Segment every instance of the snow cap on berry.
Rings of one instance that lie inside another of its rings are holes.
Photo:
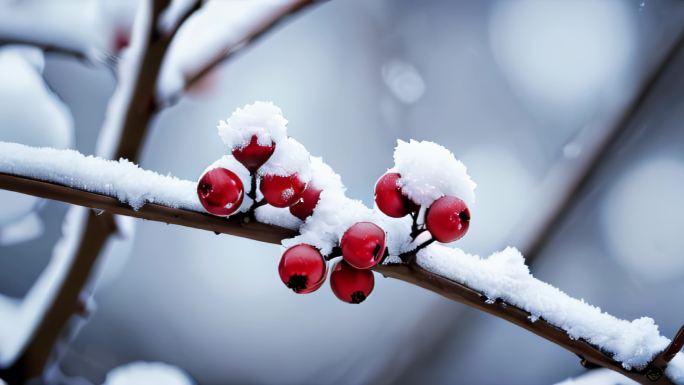
[[[474,190],[476,185],[467,173],[466,166],[455,158],[454,154],[444,147],[433,142],[411,140],[407,142],[399,140],[394,152],[395,167],[389,171],[398,173],[402,176],[398,181],[403,193],[416,203],[427,208],[432,202],[441,197],[447,195],[458,197],[470,205],[474,202],[475,198]]]
[[[269,175],[288,176],[296,173],[302,182],[308,183],[311,178],[310,159],[310,154],[302,144],[292,138],[285,138],[277,143],[276,149],[273,154],[265,164],[258,171],[260,175]]]
[[[224,168],[229,170],[236,174],[240,179],[244,187],[245,191],[244,190],[245,197],[238,212],[244,212],[248,210],[252,202],[246,195],[249,191],[251,184],[251,178],[248,170],[231,155],[225,155],[214,162],[210,165],[202,172],[198,182],[206,172],[216,168]]]
[[[224,143],[232,149],[241,148],[248,145],[253,135],[257,137],[257,144],[267,146],[276,143],[276,145],[287,138],[287,121],[284,117],[281,109],[271,102],[256,101],[234,111],[229,119],[220,121],[218,127],[218,133]]]

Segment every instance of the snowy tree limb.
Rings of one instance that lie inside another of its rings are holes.
[[[276,12],[270,15],[252,29],[248,31],[236,42],[231,42],[193,73],[186,75],[183,88],[170,95],[166,96],[164,100],[160,102],[161,107],[169,106],[175,104],[181,97],[183,92],[200,82],[207,74],[223,63],[227,61],[243,48],[251,45],[286,20],[290,16],[294,15],[311,5],[323,2],[320,0],[296,0]]]
[[[583,340],[571,338],[567,332],[549,323],[542,318],[533,321],[530,313],[501,300],[493,302],[487,301],[487,297],[478,291],[421,267],[414,258],[408,263],[378,265],[374,269],[385,276],[405,281],[508,321],[536,334],[580,356],[584,366],[600,366],[620,373],[642,384],[652,384],[669,385],[674,383],[663,374],[668,363],[684,345],[684,326],[679,332],[670,345],[642,370],[628,370],[600,349]],[[121,202],[116,198],[84,191],[54,183],[8,174],[0,174],[0,188],[97,209],[106,210],[111,213],[201,229],[279,244],[282,239],[291,237],[297,233],[289,229],[253,222],[245,223],[242,217],[238,216],[226,219],[212,216],[193,211],[168,207],[156,204],[148,204],[136,210]]]
[[[53,53],[75,58],[85,62],[90,61],[91,57],[88,53],[78,49],[64,45],[64,46],[51,43],[32,40],[16,36],[0,36],[0,46],[13,45],[25,45],[38,48],[46,53]]]
[[[112,214],[97,215],[91,213],[80,229],[73,234],[77,246],[67,275],[18,359],[9,367],[0,372],[10,383],[18,383],[38,377],[42,374],[56,343],[68,322],[79,307],[81,293],[86,285],[95,262],[105,245],[110,235],[116,232],[115,220]],[[130,69],[132,78],[126,80],[117,91],[122,91],[123,97],[118,100],[112,100],[105,125],[104,133],[111,136],[113,151],[111,157],[137,159],[148,128],[155,114],[155,86],[163,58],[177,28],[169,34],[159,34],[158,20],[160,15],[168,6],[171,0],[150,0],[148,20],[144,20],[139,38],[142,45],[139,52],[140,57],[131,58],[138,61],[139,67]],[[116,104],[116,108],[112,108],[112,104]]]

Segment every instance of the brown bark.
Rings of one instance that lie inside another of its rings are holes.
[[[642,384],[673,385],[663,373],[667,364],[682,347],[684,343],[684,329],[680,330],[670,346],[666,349],[644,370],[626,370],[617,362],[598,348],[583,340],[574,340],[563,330],[541,319],[531,322],[529,313],[504,301],[497,301],[492,304],[485,302],[486,298],[483,294],[464,285],[422,268],[415,261],[414,257],[406,264],[380,265],[373,269],[385,276],[404,281],[432,291],[449,299],[462,303],[506,320],[532,332],[580,356],[585,367],[600,366],[616,371]],[[242,217],[221,218],[195,212],[152,204],[145,205],[137,211],[121,203],[115,198],[87,192],[55,184],[7,174],[0,174],[0,188],[98,209],[106,210],[118,214],[212,231],[278,244],[283,239],[296,235],[295,231],[265,224],[251,222],[245,223]]]

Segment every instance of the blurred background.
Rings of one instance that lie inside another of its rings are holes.
[[[291,134],[340,173],[350,195],[372,206],[374,181],[392,164],[392,151],[397,139],[432,140],[445,146],[464,162],[478,186],[470,233],[454,246],[485,256],[510,244],[531,252],[531,269],[538,277],[617,316],[629,319],[650,315],[670,337],[684,321],[681,296],[684,291],[684,67],[684,49],[674,48],[684,29],[684,2],[609,0],[485,1],[332,0],[298,15],[216,71],[155,121],[145,146],[140,166],[195,181],[206,166],[228,151],[216,134],[216,124],[238,107],[256,100],[272,100],[284,110]],[[184,369],[200,384],[548,384],[583,372],[577,357],[515,326],[410,285],[377,276],[375,292],[359,307],[339,302],[327,287],[307,296],[293,295],[278,279],[276,269],[282,248],[245,239],[138,220],[131,235],[110,245],[98,273],[95,312],[68,349],[61,367],[65,373],[100,384],[110,369],[135,360],[162,361]],[[64,109],[43,117],[34,133],[18,129],[25,118],[11,111],[30,111],[33,100],[11,108],[0,106],[0,140],[74,148],[91,155],[115,81],[108,69],[49,53],[39,65],[49,89],[61,99]],[[0,293],[21,299],[48,262],[68,206],[39,200],[2,191],[0,206]],[[111,27],[127,31],[136,0],[107,0],[99,8]],[[0,95],[11,97],[10,76],[0,62]],[[583,175],[590,175],[580,189],[572,189]],[[544,222],[560,210],[553,223]]]

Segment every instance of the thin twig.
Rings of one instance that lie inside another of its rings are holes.
[[[532,321],[529,313],[504,301],[486,302],[486,296],[475,290],[419,266],[413,257],[409,263],[386,265],[378,265],[373,269],[385,276],[405,281],[432,291],[445,297],[454,300],[504,319],[530,331],[578,355],[589,365],[596,365],[616,371],[644,385],[673,385],[667,376],[662,375],[668,361],[661,362],[654,360],[645,370],[627,370],[600,349],[583,340],[571,338],[566,331],[552,325],[543,319]],[[115,198],[20,176],[0,174],[0,188],[103,210],[112,213],[213,231],[273,243],[279,243],[284,239],[297,235],[295,231],[256,222],[245,224],[238,218],[219,218],[200,213],[153,204],[146,205],[137,211],[121,203]],[[670,346],[658,357],[674,355],[684,342],[684,327]]]
[[[184,91],[190,88],[199,82],[209,73],[217,67],[231,58],[237,53],[242,51],[247,47],[252,45],[259,39],[274,29],[290,16],[295,14],[311,5],[324,2],[320,0],[297,0],[284,7],[246,33],[242,38],[225,47],[213,57],[193,73],[186,75],[184,88],[171,95],[165,100],[161,102],[160,108],[168,107],[178,102]]]

